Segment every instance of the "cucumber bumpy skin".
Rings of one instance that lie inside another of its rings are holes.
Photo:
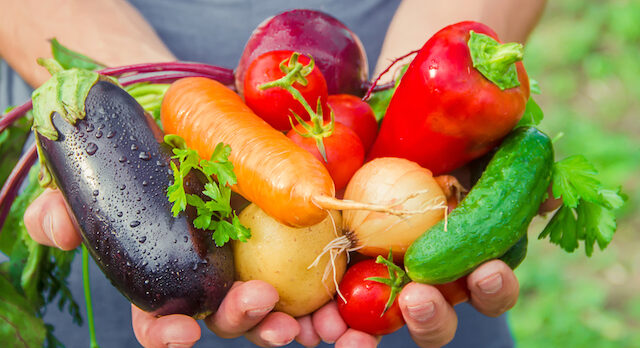
[[[406,252],[404,262],[409,277],[416,282],[432,284],[439,284],[452,281],[469,273],[483,262],[496,258],[504,254],[526,234],[527,227],[536,214],[541,203],[545,197],[550,181],[553,162],[553,149],[549,137],[534,127],[523,127],[515,130],[505,139],[478,182],[461,203],[449,216],[446,227],[443,220],[417,239]]]

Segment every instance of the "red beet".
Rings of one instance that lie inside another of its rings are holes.
[[[249,39],[236,69],[236,86],[238,91],[243,91],[244,75],[250,63],[256,58],[265,52],[277,50],[291,50],[312,56],[323,74],[327,82],[329,94],[347,93],[361,96],[364,92],[363,87],[368,77],[368,65],[365,51],[358,37],[342,23],[336,19],[324,13],[312,10],[298,9],[279,14],[266,20],[255,29]]]

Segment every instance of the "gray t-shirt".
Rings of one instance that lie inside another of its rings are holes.
[[[179,0],[132,0],[131,2],[151,24],[171,51],[181,60],[198,61],[233,68],[239,59],[245,43],[253,29],[267,17],[292,8],[308,8],[321,10],[332,15],[344,23],[359,36],[365,47],[371,68],[375,65],[387,28],[400,0],[362,0],[356,1],[334,0]],[[138,345],[131,327],[130,306],[126,299],[117,292],[93,263],[91,269],[93,301],[98,341],[102,347],[134,347]],[[490,319],[480,314],[467,304],[455,306],[459,317],[459,326],[454,341],[447,347],[512,347],[513,342],[504,317]],[[54,334],[68,347],[86,347],[88,343],[88,330],[85,326],[80,328],[73,324],[68,314],[60,313],[54,304],[47,309],[45,321],[55,326]],[[2,61],[0,67],[0,108],[20,104],[29,98],[31,89]],[[219,339],[203,326],[202,338],[195,347],[254,347],[244,338],[229,340]],[[77,257],[69,280],[69,286],[84,312],[80,257]],[[382,339],[380,347],[408,347],[415,346],[405,328]]]

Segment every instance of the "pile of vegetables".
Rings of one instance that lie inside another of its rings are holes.
[[[37,246],[19,225],[25,206],[41,192],[33,170],[25,191],[18,196],[19,187],[39,154],[39,184],[60,189],[80,228],[85,249],[124,296],[140,308],[158,315],[178,313],[201,317],[215,311],[234,280],[262,279],[274,285],[281,298],[275,309],[296,316],[307,315],[335,297],[341,314],[350,327],[377,335],[393,332],[404,324],[395,297],[409,280],[437,285],[452,304],[467,298],[461,280],[483,262],[499,257],[514,269],[526,255],[528,225],[550,192],[564,202],[541,234],[571,253],[582,241],[589,256],[597,243],[602,250],[611,240],[616,227],[613,212],[623,204],[620,192],[603,188],[592,165],[581,155],[554,162],[552,141],[536,127],[543,114],[530,96],[532,85],[521,62],[523,49],[519,44],[501,44],[492,30],[477,22],[461,22],[444,28],[426,42],[395,84],[379,86],[367,82],[367,57],[356,35],[329,15],[309,10],[292,10],[266,20],[251,36],[235,71],[196,63],[163,63],[107,68],[52,41],[54,60],[42,62],[54,76],[34,93],[31,101],[0,118],[0,148],[3,160],[16,157],[31,122],[37,144],[26,151],[11,174],[3,173],[4,186],[0,192],[0,249],[12,258],[8,265],[0,265],[3,306],[11,306],[11,314],[26,310],[36,323],[44,300],[34,301],[34,293],[49,291],[49,299],[62,290],[62,301],[77,318],[77,309],[64,284],[72,254]],[[1,332],[20,332],[24,327],[13,325],[17,314],[0,324]],[[43,257],[50,261],[39,278],[28,278]],[[449,175],[453,171],[480,173],[470,182]],[[369,259],[348,265],[348,252],[363,254]],[[33,339],[42,342],[45,328],[41,329]],[[37,286],[28,284],[27,278],[41,281]],[[33,106],[33,116],[22,117]],[[384,116],[379,126],[376,115]]]

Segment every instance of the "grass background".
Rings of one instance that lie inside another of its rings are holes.
[[[545,112],[545,119],[541,127],[553,138],[563,133],[554,145],[557,159],[574,154],[584,154],[597,166],[607,187],[621,185],[629,200],[619,215],[618,230],[611,245],[603,252],[596,250],[591,258],[586,257],[582,248],[569,255],[554,245],[535,239],[545,222],[543,218],[534,221],[530,231],[529,256],[516,272],[521,283],[521,298],[509,315],[518,347],[640,347],[640,237],[635,226],[640,226],[640,59],[640,0],[564,0],[549,2],[542,20],[526,46],[525,65],[531,77],[538,80],[543,94],[536,97]]]

